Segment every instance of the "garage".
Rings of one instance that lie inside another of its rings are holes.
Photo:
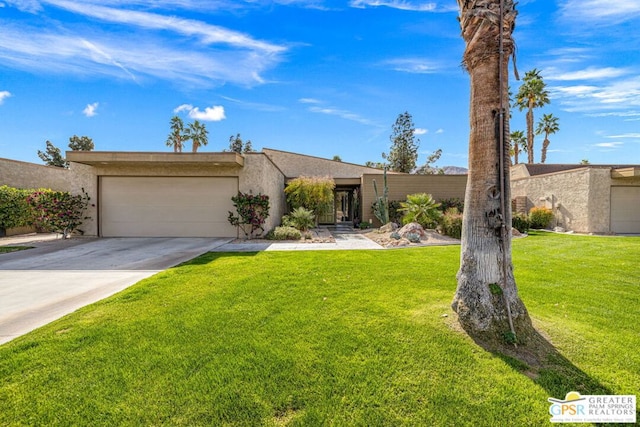
[[[164,177],[160,176],[140,177],[101,176],[99,184],[100,188],[99,210],[100,220],[100,235],[104,237],[236,237],[236,229],[229,224],[227,219],[229,211],[235,211],[231,199],[238,191],[238,177]]]
[[[640,186],[613,186],[611,189],[611,231],[620,234],[636,234],[640,233]]]

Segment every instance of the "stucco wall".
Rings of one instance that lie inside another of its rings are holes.
[[[511,180],[511,197],[522,196],[527,196],[527,211],[536,206],[543,206],[553,209],[555,220],[552,225],[557,225],[569,230],[584,233],[607,233],[609,229],[609,200],[608,179],[609,169],[598,170],[586,168],[574,170]]]
[[[84,220],[80,228],[86,236],[97,236],[98,230],[98,181],[93,167],[77,163],[70,162],[70,192],[73,194],[81,194],[84,192],[90,196],[89,205],[86,214],[88,218]]]
[[[249,193],[256,194],[261,193],[269,196],[270,206],[270,214],[265,225],[265,231],[268,231],[280,224],[281,219],[285,212],[286,208],[286,204],[284,192],[284,175],[270,160],[264,153],[248,153],[244,155],[245,159],[245,163],[240,175],[239,190],[244,193]]]
[[[401,175],[387,175],[389,193],[388,197],[389,201],[405,201],[408,194],[423,193],[431,194],[434,199],[439,200],[454,198],[458,198],[464,201],[467,178],[467,175],[413,175],[403,174]],[[362,176],[362,206],[363,220],[368,221],[369,219],[373,220],[375,226],[380,226],[379,222],[373,214],[371,208],[375,199],[375,193],[373,185],[374,178],[380,194],[383,192],[383,175],[367,174]]]
[[[8,159],[0,158],[0,185],[6,185],[17,188],[27,189],[48,188],[58,191],[71,191],[71,187],[72,173],[68,170],[63,168],[36,164]]]

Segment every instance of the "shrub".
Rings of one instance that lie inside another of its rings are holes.
[[[530,222],[528,216],[521,213],[517,213],[512,216],[512,227],[516,229],[521,233],[527,233],[530,227]]]
[[[372,224],[371,223],[366,221],[363,221],[359,223],[359,228],[362,229],[362,230],[371,228]]]
[[[33,211],[26,199],[32,190],[28,190],[18,189],[4,185],[0,187],[0,229],[6,229],[30,225],[33,221]]]
[[[292,211],[289,215],[286,215],[286,221],[283,217],[283,225],[291,226],[301,231],[306,231],[314,227],[315,223],[315,216],[313,212],[303,207],[298,207]]]
[[[550,224],[553,218],[553,213],[550,209],[542,207],[535,207],[530,210],[529,214],[530,228],[537,229],[542,229],[547,228]]]
[[[333,191],[335,187],[335,181],[330,177],[311,177],[301,176],[290,181],[284,191],[289,205],[293,209],[303,207],[313,212],[316,217],[325,209],[331,207],[334,202],[334,196]]]
[[[390,201],[388,202],[389,210],[389,221],[397,224],[401,224],[402,222],[402,218],[403,214],[401,210],[400,210],[402,206],[400,201]]]
[[[464,201],[458,198],[447,198],[449,199],[444,199],[440,201],[440,211],[445,212],[451,208],[456,208],[461,214],[464,210]]]
[[[443,213],[438,210],[440,204],[435,202],[435,201],[430,194],[422,193],[418,193],[416,194],[408,195],[406,202],[400,202],[401,207],[399,210],[405,213],[402,222],[406,224],[413,222],[417,222],[424,228],[436,228]]]
[[[272,240],[300,240],[302,236],[299,230],[295,228],[288,226],[279,226],[272,230],[267,234],[266,238]]]
[[[441,220],[440,227],[442,234],[455,238],[460,239],[462,232],[462,223],[463,215],[459,212],[457,208],[449,208],[444,214]]]
[[[238,214],[236,215],[229,211],[228,220],[231,225],[241,229],[247,238],[250,239],[255,235],[261,235],[264,231],[263,226],[269,215],[269,197],[261,194],[255,195],[242,193],[240,191],[236,196],[232,197],[233,204]],[[259,233],[255,233],[259,230]]]
[[[62,234],[64,238],[68,238],[73,231],[76,231],[85,219],[89,219],[84,213],[88,207],[90,198],[83,188],[83,195],[72,195],[68,192],[55,191],[49,190],[39,190],[32,193],[27,197],[27,201],[33,209],[35,217],[34,225],[41,230],[58,232]]]

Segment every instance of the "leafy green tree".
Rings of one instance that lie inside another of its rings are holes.
[[[428,156],[424,165],[420,167],[416,170],[416,174],[424,174],[422,175],[431,174],[444,174],[444,170],[435,166],[435,162],[441,157],[442,151],[441,149],[438,149],[432,153]]]
[[[60,149],[54,146],[51,142],[47,140],[46,143],[46,148],[44,152],[39,150],[37,153],[40,159],[47,165],[51,166],[67,168],[68,167],[68,163],[62,154]]]
[[[254,152],[255,150],[253,149],[251,140],[248,140],[244,143],[239,132],[236,136],[231,135],[229,139],[229,151],[239,153],[245,153]]]
[[[167,138],[166,145],[173,148],[175,153],[182,152],[183,147],[187,137],[185,134],[184,124],[182,120],[179,116],[172,116],[170,123],[170,132]]]
[[[293,209],[303,207],[313,212],[316,218],[317,224],[319,214],[325,209],[331,207],[334,202],[334,196],[333,191],[335,187],[335,181],[330,177],[311,177],[301,176],[290,181],[284,191],[289,205]]]
[[[527,109],[526,117],[527,131],[527,143],[528,163],[534,163],[534,115],[533,110],[549,103],[548,92],[546,89],[546,83],[544,82],[539,70],[535,69],[526,72],[523,79],[523,83],[520,87],[515,99],[515,103],[518,107],[520,111]]]
[[[550,134],[554,134],[559,131],[559,127],[558,118],[550,114],[543,114],[542,119],[538,122],[537,127],[535,132],[537,135],[544,134],[545,136],[541,153],[541,163],[545,163],[547,155],[547,150],[550,143],[548,137]]]
[[[383,169],[386,167],[386,164],[382,162],[380,162],[366,161],[364,165],[364,166],[372,168]]]
[[[69,138],[69,148],[73,151],[92,151],[94,148],[94,143],[91,137],[83,136],[78,137],[77,135],[73,135],[73,136]]]
[[[399,211],[405,213],[402,220],[405,225],[412,222],[417,222],[425,228],[435,228],[438,224],[439,219],[442,217],[442,212],[439,210],[440,204],[435,201],[430,194],[424,193],[417,193],[415,194],[407,195],[407,200],[404,202],[400,202],[400,207]]]
[[[340,156],[338,155],[334,155],[332,159],[333,161],[342,162],[342,160]]]
[[[582,159],[580,162],[581,165],[589,165],[590,163],[588,159]]]
[[[398,116],[392,128],[392,134],[390,138],[392,145],[389,153],[382,153],[382,157],[389,162],[389,167],[390,171],[409,173],[416,168],[416,163],[418,155],[419,141],[415,136],[415,127],[410,113],[404,112]]]
[[[511,149],[511,155],[513,155],[513,163],[518,165],[519,161],[519,152],[527,152],[526,139],[524,132],[520,130],[517,130],[510,133]]]
[[[192,140],[192,152],[196,153],[199,147],[208,145],[208,132],[204,124],[199,121],[200,120],[196,120],[192,123],[188,124],[188,125],[185,131],[185,140]]]

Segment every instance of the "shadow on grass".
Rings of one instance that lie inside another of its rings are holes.
[[[558,351],[553,344],[533,327],[524,344],[516,346],[484,341],[467,332],[472,339],[482,348],[500,358],[516,371],[529,377],[533,382],[546,390],[549,397],[563,400],[568,392],[575,391],[583,395],[614,395],[613,391],[575,365]],[[636,410],[636,418],[640,420],[640,410]],[[613,424],[607,423],[606,426],[618,425],[622,426],[630,424]],[[606,424],[595,424],[599,426]]]
[[[186,261],[175,266],[173,268],[184,266],[194,265],[204,265],[213,262],[218,259],[229,257],[237,258],[242,257],[252,257],[258,255],[262,251],[254,251],[250,252],[208,252],[201,255],[188,261]]]

